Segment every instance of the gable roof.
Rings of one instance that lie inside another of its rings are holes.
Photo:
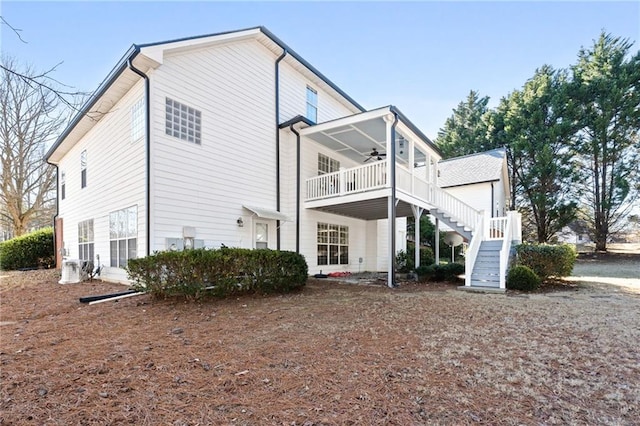
[[[262,25],[244,29],[183,38],[144,44],[133,44],[90,97],[80,109],[47,152],[45,158],[48,162],[54,153],[70,135],[77,140],[89,131],[99,120],[100,115],[108,112],[111,106],[138,81],[140,77],[129,69],[129,65],[136,59],[136,67],[144,70],[158,65],[154,57],[145,57],[146,50],[152,52],[158,48],[178,48],[191,43],[208,43],[221,39],[225,40],[237,38],[263,36],[275,46],[280,48],[323,82],[354,107],[362,112],[367,110],[354,100],[335,84]],[[114,87],[112,96],[108,96],[112,87]]]
[[[454,158],[446,160],[440,161],[438,165],[439,175],[439,186],[444,188],[476,183],[499,181],[502,175],[506,152],[504,148],[500,148],[493,150]]]

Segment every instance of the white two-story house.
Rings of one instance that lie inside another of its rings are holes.
[[[368,111],[266,29],[261,27],[238,31],[132,46],[47,153],[47,161],[58,168],[58,214],[55,220],[57,249],[73,259],[97,260],[105,266],[102,278],[126,282],[126,260],[164,250],[222,246],[290,250],[305,255],[310,273],[340,271],[388,271],[389,285],[393,285],[395,253],[406,246],[406,217],[430,213],[461,232],[470,241],[467,271],[473,269],[477,279],[468,274],[467,285],[504,287],[504,280],[483,279],[474,270],[483,242],[490,240],[508,252],[512,240],[519,239],[517,223],[508,215],[497,219],[450,194],[438,186],[438,166],[441,156],[436,146],[395,107],[389,106]],[[495,276],[503,276],[507,266],[496,266]]]

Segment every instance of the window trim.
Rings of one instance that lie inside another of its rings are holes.
[[[328,174],[336,172],[340,170],[340,161],[333,158],[325,154],[318,152],[318,175]],[[326,171],[320,166],[326,164]]]
[[[183,140],[201,146],[202,144],[202,111],[165,96],[165,134],[172,137]]]
[[[66,175],[65,171],[61,171],[60,174],[60,190],[61,200],[64,200],[66,197]]]
[[[317,266],[325,265],[329,266],[334,265],[349,265],[349,227],[345,225],[341,225],[318,222],[316,227],[317,231]],[[337,232],[337,237],[332,241],[331,234],[333,227],[333,232]],[[332,262],[333,257],[331,252],[335,252],[336,262]],[[322,238],[321,232],[327,232],[326,238]],[[324,248],[325,255],[321,256],[321,249]]]
[[[110,267],[121,268],[126,267],[128,260],[133,258],[137,258],[138,248],[137,250],[138,234],[138,212],[137,205],[133,205],[119,210],[109,212],[109,243]],[[134,227],[132,228],[129,222],[129,218],[134,218]],[[120,220],[125,219],[124,225]]]
[[[131,141],[136,142],[144,137],[146,132],[145,123],[145,99],[142,97],[134,103],[130,108],[131,124]]]
[[[306,89],[306,118],[310,120],[314,123],[318,123],[318,91],[307,84]]]
[[[86,149],[81,152],[81,189],[87,187],[87,151]]]
[[[88,219],[83,221],[78,222],[78,259],[88,261],[93,261],[94,259],[95,236],[94,231],[94,219]]]

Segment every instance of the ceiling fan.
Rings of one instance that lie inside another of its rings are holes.
[[[364,161],[365,163],[370,160],[375,158],[377,160],[381,160],[383,159],[381,158],[386,156],[386,153],[379,153],[375,147],[373,147],[371,152]]]

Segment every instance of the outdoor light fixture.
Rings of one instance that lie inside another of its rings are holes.
[[[244,223],[242,217],[240,217],[237,219],[237,223],[238,227],[243,227],[244,225]]]

